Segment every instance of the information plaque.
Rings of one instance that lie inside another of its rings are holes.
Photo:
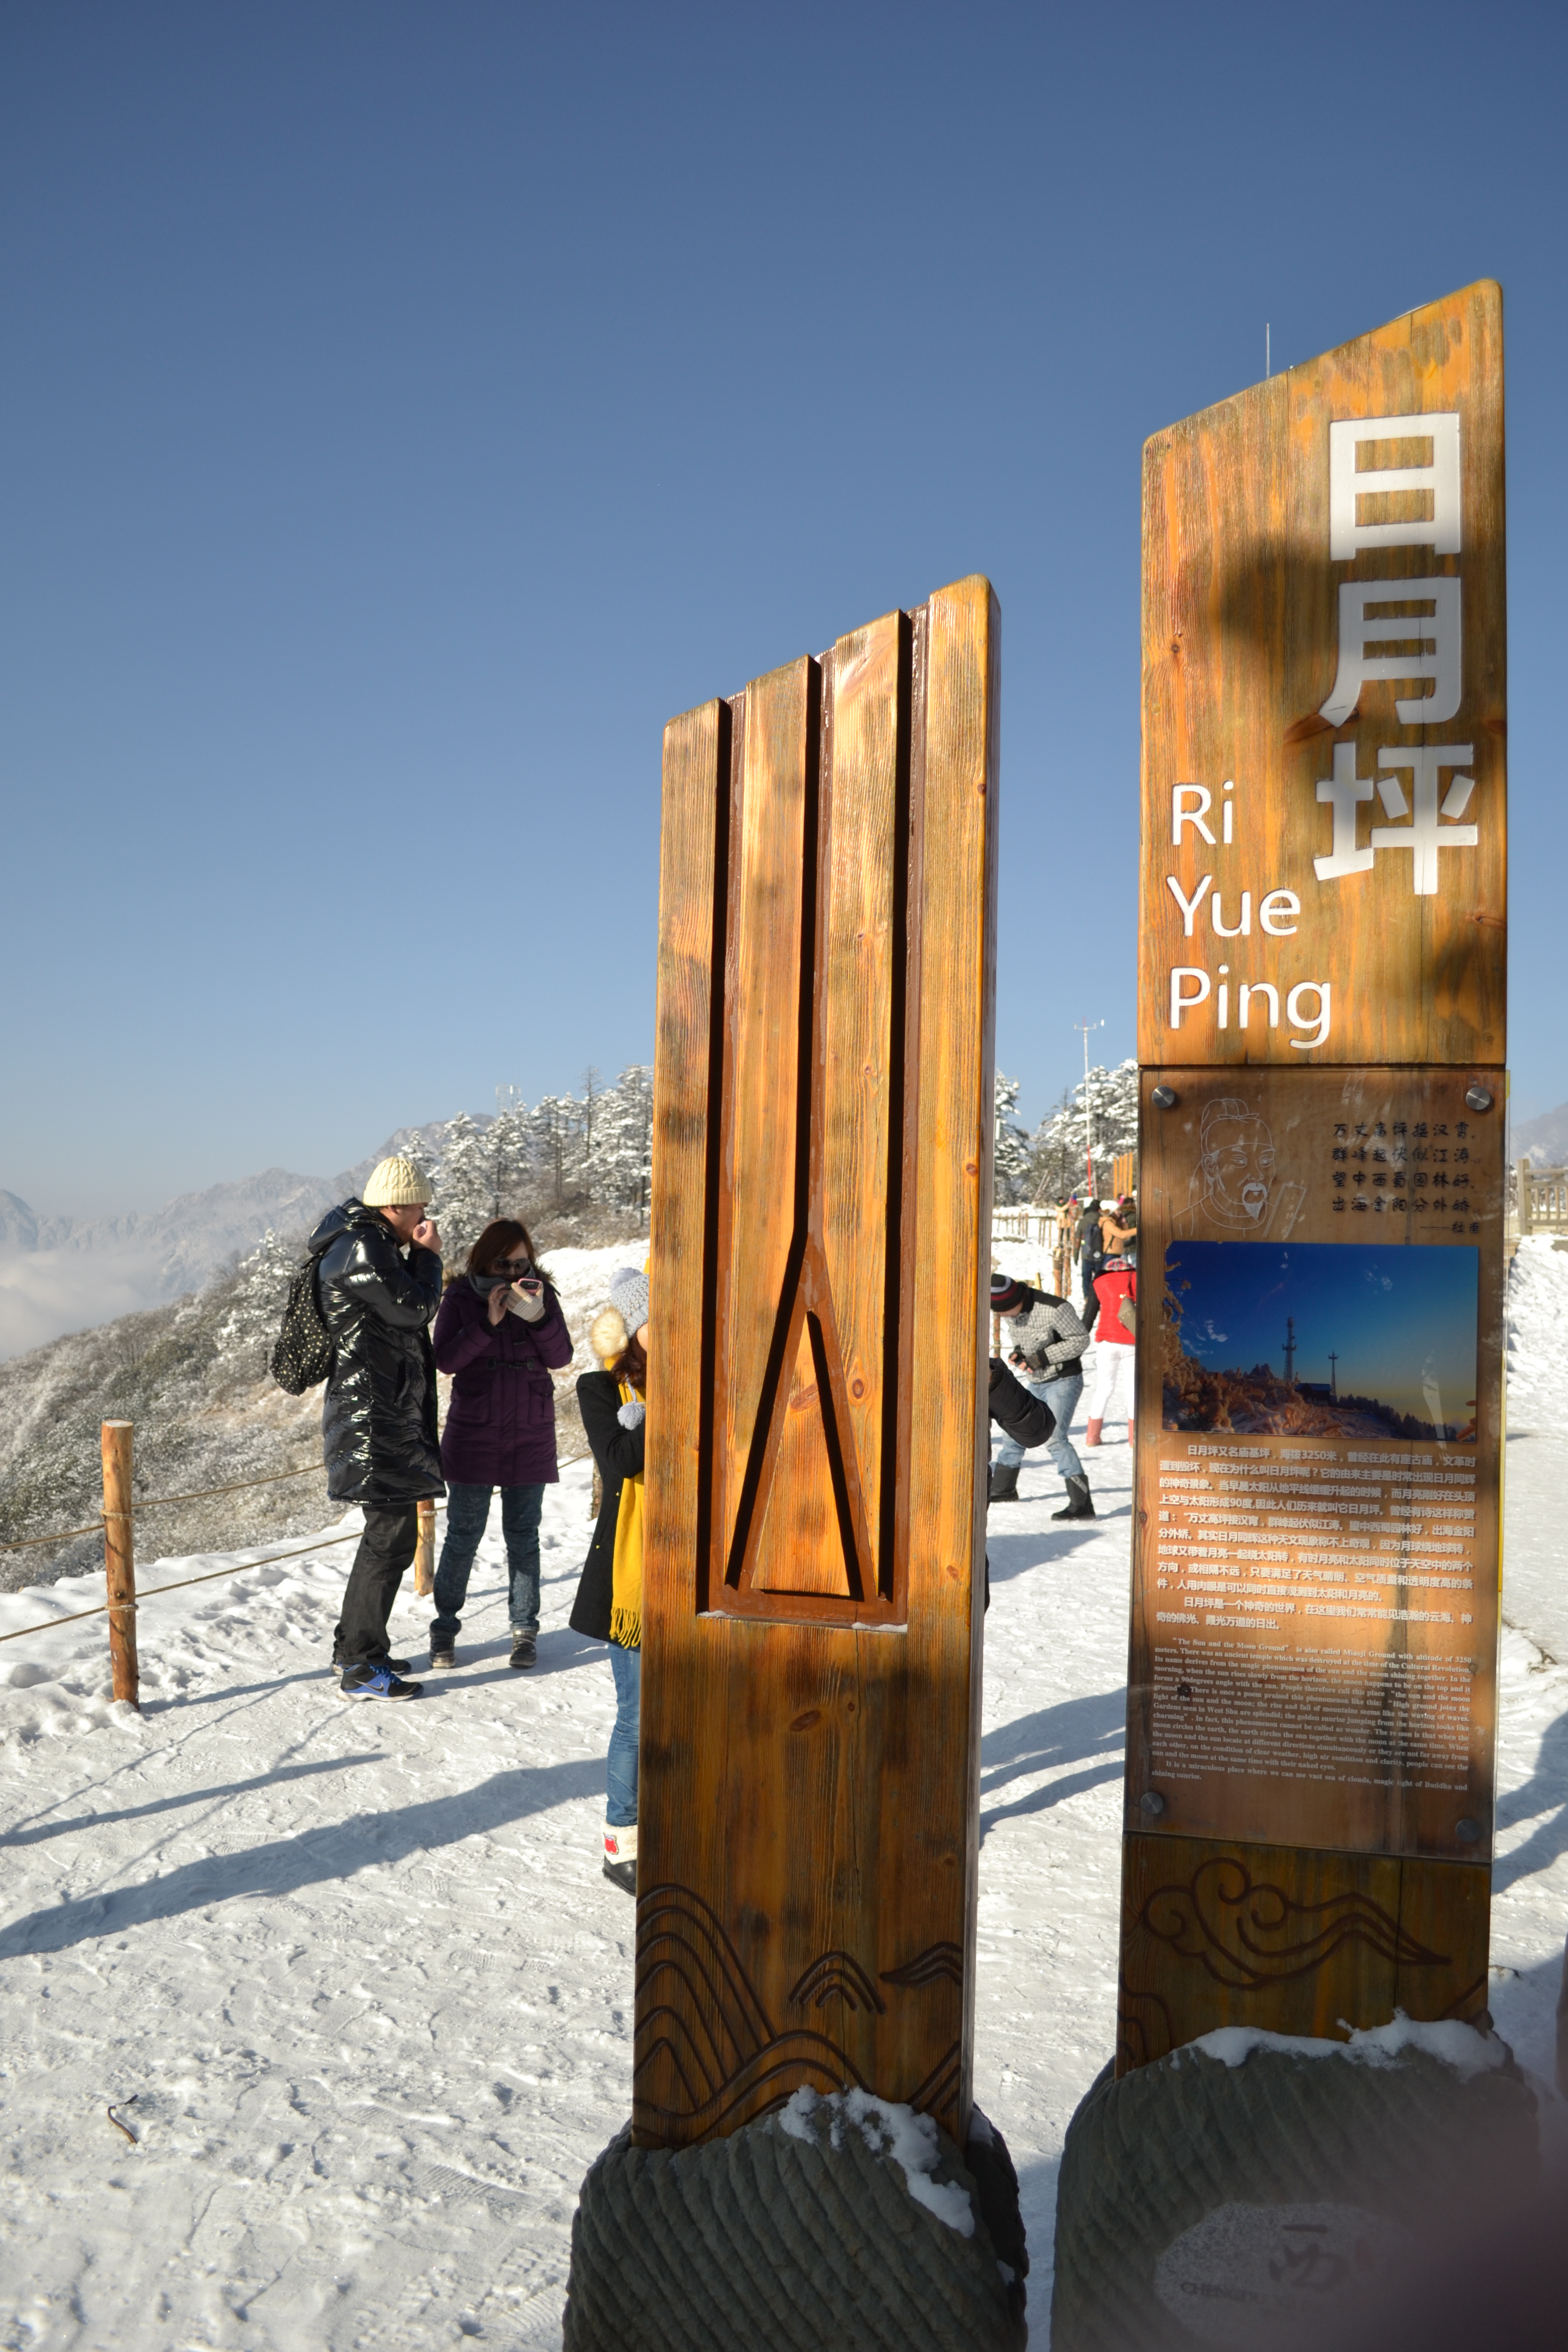
[[[1155,436],[1146,453],[1137,1461],[1119,2070],[1125,2071],[1225,2022],[1327,2035],[1410,2016],[1476,2018],[1485,2009],[1500,1569],[1504,1171],[1504,662],[1500,295],[1479,285]]]

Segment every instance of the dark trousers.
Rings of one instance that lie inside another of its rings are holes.
[[[387,1622],[403,1575],[414,1560],[417,1540],[417,1512],[415,1504],[399,1507],[364,1507],[364,1530],[353,1563],[334,1637],[334,1659],[343,1666],[377,1663],[388,1655]]]

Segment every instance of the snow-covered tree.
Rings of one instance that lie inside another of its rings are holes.
[[[1029,1171],[1029,1138],[1015,1118],[1020,1082],[997,1072],[994,1078],[994,1196],[998,1203],[1012,1203],[1026,1197]]]
[[[1033,1197],[1038,1201],[1059,1200],[1086,1181],[1090,1144],[1096,1190],[1109,1188],[1114,1158],[1136,1147],[1138,1129],[1138,1065],[1131,1057],[1112,1070],[1100,1065],[1068,1090],[1059,1107],[1042,1122],[1027,1146]]]
[[[482,1132],[469,1115],[461,1112],[447,1123],[436,1175],[436,1197],[432,1211],[441,1230],[444,1255],[448,1264],[459,1263],[497,1211],[494,1160],[488,1129]]]
[[[491,1216],[522,1216],[532,1188],[530,1127],[526,1107],[520,1104],[503,1109],[485,1130],[483,1139],[490,1177]]]
[[[650,1193],[653,1097],[652,1069],[645,1066],[627,1066],[615,1086],[601,1097],[590,1173],[594,1198],[610,1206],[647,1211]]]
[[[574,1097],[544,1096],[530,1116],[529,1129],[534,1200],[542,1206],[558,1211],[567,1206],[578,1190],[578,1108]]]
[[[216,1337],[218,1349],[226,1359],[240,1359],[255,1355],[265,1364],[279,1329],[290,1284],[303,1252],[287,1245],[269,1228],[256,1247],[240,1259],[233,1276],[234,1286]]]

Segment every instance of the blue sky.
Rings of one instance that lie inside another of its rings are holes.
[[[1279,1244],[1194,1241],[1170,1244],[1166,1253],[1166,1283],[1178,1297],[1184,1349],[1211,1370],[1249,1371],[1261,1362],[1282,1377],[1288,1317],[1295,1319],[1297,1380],[1337,1383],[1340,1393],[1371,1396],[1401,1411],[1425,1414],[1425,1383],[1436,1381],[1446,1418],[1462,1418],[1476,1391],[1479,1253],[1467,1245]]]
[[[1005,613],[999,1058],[1036,1118],[1080,1066],[1079,1020],[1110,1060],[1134,1049],[1140,446],[1146,434],[1260,377],[1266,319],[1279,367],[1486,274],[1504,281],[1510,344],[1515,1110],[1568,1096],[1554,909],[1568,835],[1556,698],[1564,636],[1563,12],[1542,6],[820,7],[268,5],[34,4],[0,15],[1,728],[8,876],[0,935],[8,1010],[0,1182],[47,1212],[122,1210],[271,1164],[331,1173],[403,1123],[488,1106],[498,1081],[536,1096],[651,1054],[659,735],[667,717],[973,569],[991,573]]]

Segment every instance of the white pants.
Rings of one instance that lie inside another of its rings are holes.
[[[1114,1395],[1121,1390],[1124,1397],[1123,1412],[1129,1420],[1134,1416],[1134,1386],[1132,1379],[1135,1346],[1105,1340],[1097,1344],[1086,1416],[1091,1421],[1105,1420]]]

